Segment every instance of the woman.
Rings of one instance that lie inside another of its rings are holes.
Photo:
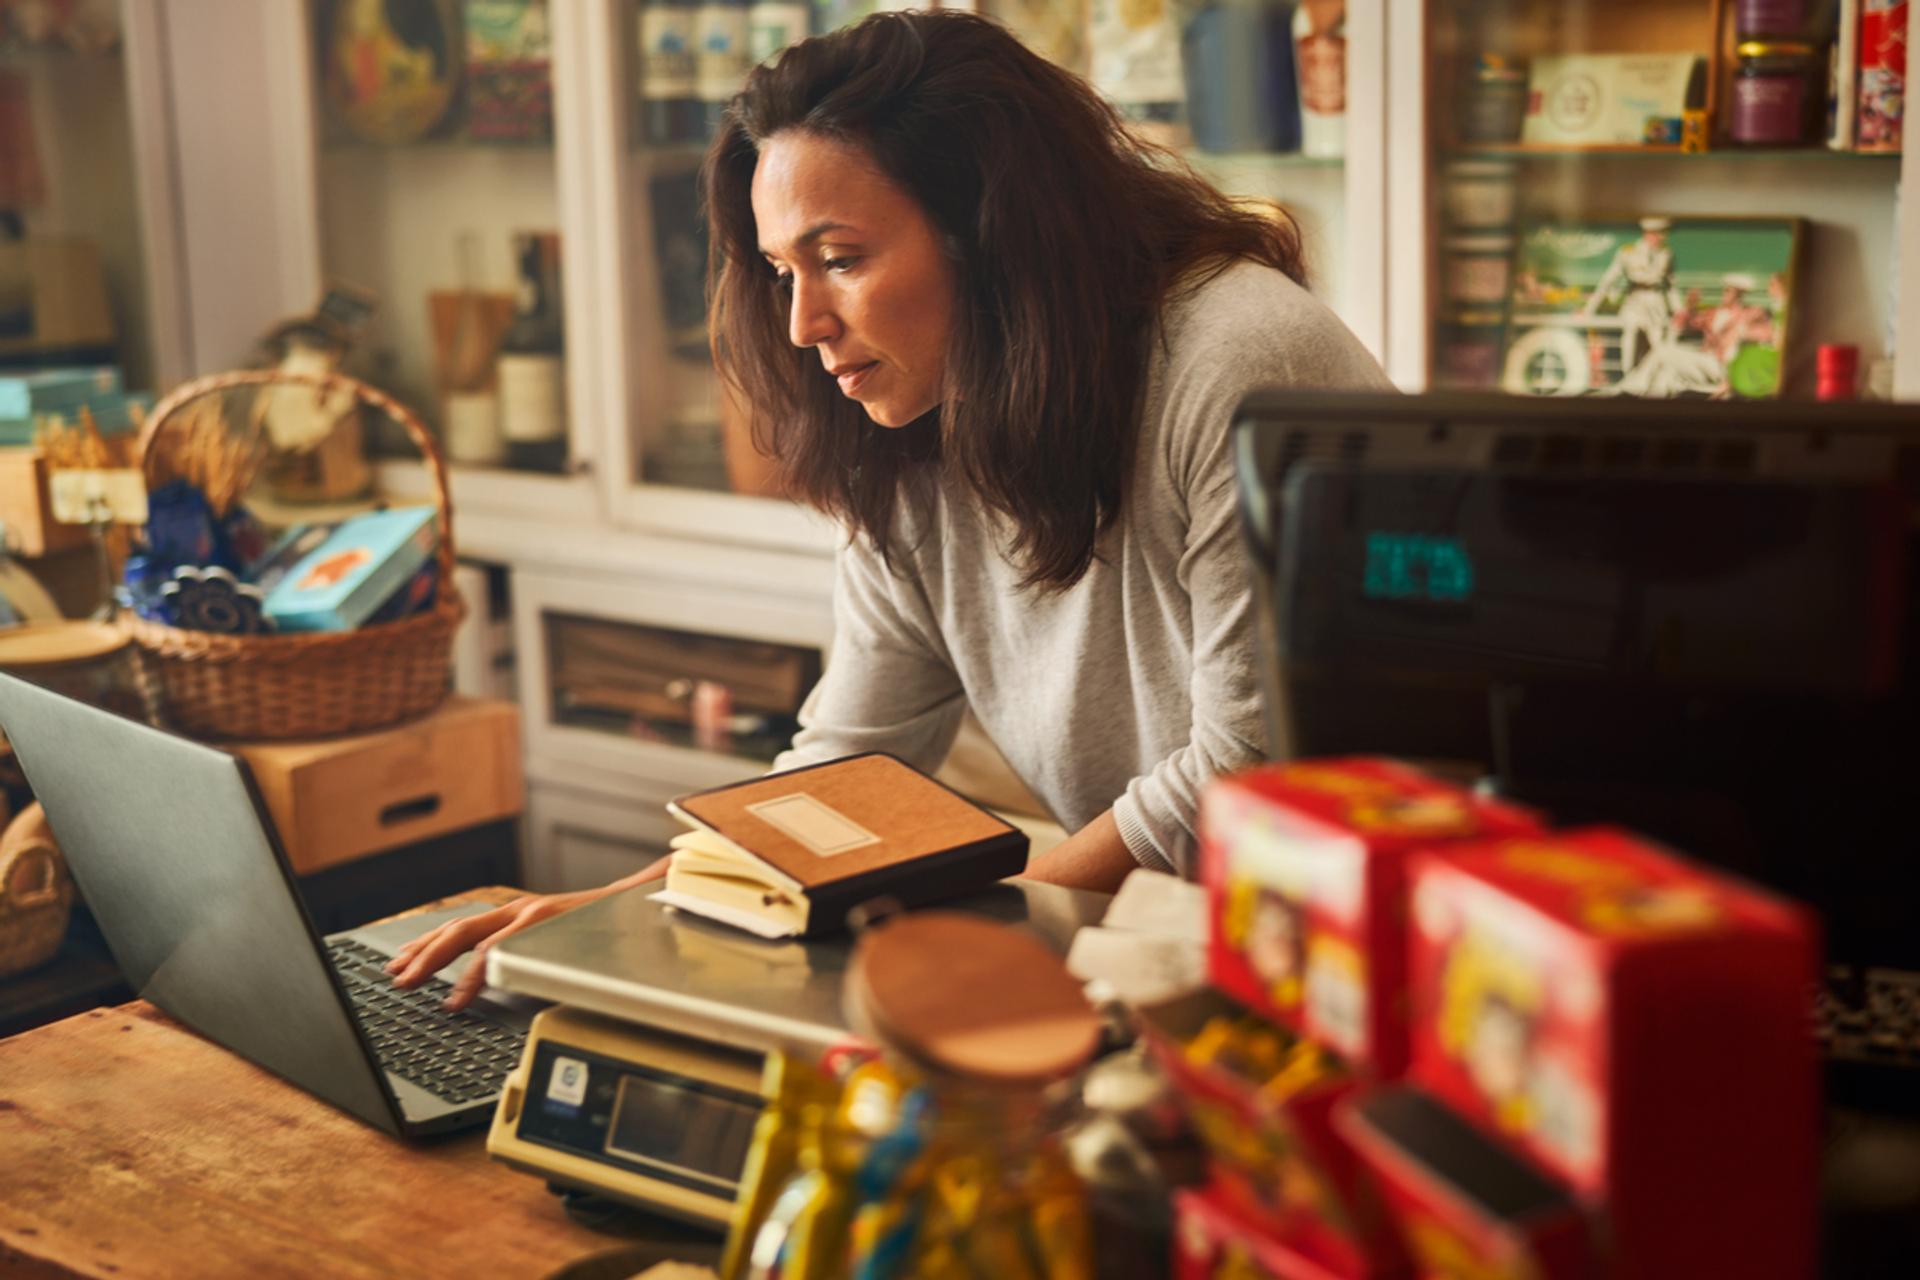
[[[883,749],[930,770],[941,764],[968,705],[1029,788],[1073,835],[1028,866],[1032,878],[1110,890],[1136,865],[1191,872],[1196,797],[1209,777],[1260,759],[1264,745],[1228,438],[1231,413],[1247,391],[1274,385],[1377,388],[1387,383],[1368,353],[1309,292],[1293,224],[1228,200],[1170,155],[1136,141],[1089,85],[1032,54],[995,24],[963,13],[888,13],[794,47],[750,76],[706,158],[715,357],[794,496],[843,520],[851,536],[838,561],[834,660],[801,713],[802,729],[776,768]],[[458,955],[569,907],[663,874],[661,863],[598,891],[530,897],[417,939],[389,967],[412,986]],[[477,964],[448,1003],[463,1005],[480,982]]]

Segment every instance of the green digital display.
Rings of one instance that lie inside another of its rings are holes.
[[[1420,534],[1378,531],[1367,534],[1363,593],[1366,598],[1385,601],[1460,604],[1471,599],[1475,582],[1474,565],[1464,545],[1457,539]]]

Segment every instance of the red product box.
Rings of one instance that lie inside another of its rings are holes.
[[[1592,828],[1547,836],[1503,839],[1416,858],[1411,871],[1413,1057],[1408,1077],[1566,1182],[1604,1219],[1612,1275],[1802,1277],[1813,1272],[1819,1078],[1810,1004],[1818,967],[1815,929],[1807,912],[1661,850],[1622,830]]]
[[[1211,904],[1210,965],[1213,984],[1273,1019],[1334,1049],[1356,1067],[1386,1079],[1398,1075],[1406,1063],[1405,980],[1405,864],[1411,851],[1451,842],[1538,831],[1541,825],[1530,812],[1473,795],[1392,760],[1353,758],[1264,766],[1216,780],[1203,795],[1200,816],[1201,865]]]
[[[1357,1273],[1330,1268],[1275,1236],[1256,1218],[1248,1214],[1229,1194],[1217,1187],[1181,1189],[1174,1194],[1175,1231],[1172,1275],[1175,1280],[1352,1280]]]
[[[1480,1132],[1425,1092],[1408,1085],[1391,1085],[1351,1095],[1336,1108],[1335,1124],[1373,1172],[1421,1276],[1470,1277],[1486,1280],[1584,1280],[1590,1273],[1589,1231],[1583,1211],[1570,1192]]]
[[[1244,1214],[1292,1250],[1345,1276],[1370,1276],[1404,1260],[1387,1218],[1352,1151],[1332,1127],[1333,1107],[1358,1085],[1324,1052],[1258,1020],[1217,992],[1202,991],[1141,1010],[1144,1039],[1176,1087],[1194,1131],[1206,1149],[1215,1192],[1236,1201]],[[1249,1026],[1298,1050],[1277,1076],[1258,1078],[1230,1052],[1211,1056],[1202,1048],[1215,1033]]]
[[[1857,150],[1880,152],[1899,152],[1903,147],[1904,90],[1907,68],[1907,34],[1909,27],[1910,0],[1864,0],[1860,17],[1857,83]]]

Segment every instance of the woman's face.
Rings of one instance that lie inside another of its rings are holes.
[[[779,133],[761,148],[750,192],[761,250],[789,293],[789,337],[796,346],[815,348],[844,395],[859,402],[873,422],[893,428],[906,425],[940,404],[954,309],[955,276],[929,217],[909,194],[880,173],[862,148],[795,129]]]

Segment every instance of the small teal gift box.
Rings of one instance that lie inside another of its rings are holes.
[[[263,612],[282,632],[350,630],[363,624],[396,591],[401,589],[435,551],[437,542],[436,513],[432,507],[409,507],[359,515],[340,524],[325,541],[308,553],[267,592]]]

